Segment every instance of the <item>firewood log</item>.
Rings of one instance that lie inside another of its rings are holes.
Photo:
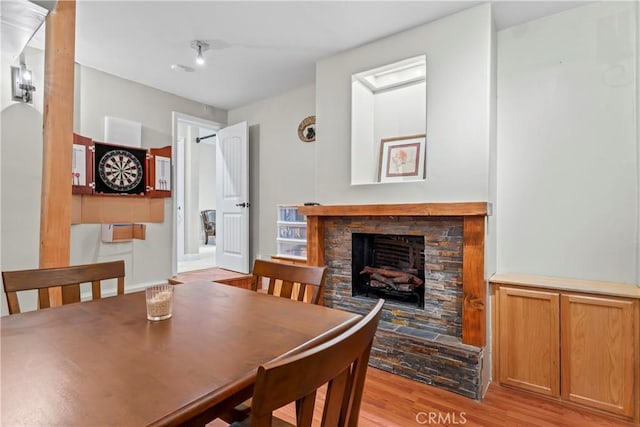
[[[368,266],[365,266],[363,271],[360,274],[368,273],[372,275],[374,274],[378,274],[382,276],[392,278],[393,283],[412,283],[416,287],[421,286],[424,282],[423,280],[413,274],[392,270],[385,268],[376,268]],[[384,281],[386,283],[390,283],[385,281]]]
[[[411,276],[413,275],[406,274],[402,274],[404,275],[397,276],[392,279],[394,283],[410,283],[411,281]]]
[[[376,268],[368,266],[365,266],[363,272],[362,270],[361,274],[366,273],[372,274],[375,273],[383,275],[381,276],[390,277],[396,277],[406,274],[400,271],[392,270],[391,270],[387,268]]]
[[[384,283],[388,286],[390,287],[394,287],[396,286],[392,279],[389,278],[377,273],[373,273],[375,274],[371,274],[371,278],[380,282]]]
[[[370,287],[373,288],[387,288],[387,285],[384,283],[380,282],[376,280],[371,280],[369,284]]]

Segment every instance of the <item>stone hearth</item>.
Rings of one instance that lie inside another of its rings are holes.
[[[406,205],[363,205],[347,210],[343,207],[317,206],[300,208],[301,213],[307,215],[309,262],[318,265],[328,265],[328,270],[324,300],[325,305],[353,312],[366,313],[376,302],[370,298],[352,295],[351,249],[352,233],[368,233],[423,236],[425,241],[425,309],[387,300],[371,354],[370,365],[479,400],[482,396],[482,375],[484,351],[484,321],[465,339],[465,332],[475,327],[470,321],[479,318],[474,311],[479,309],[484,320],[484,282],[483,271],[484,219],[486,204],[455,204],[450,214],[443,213],[441,204]],[[469,215],[482,225],[480,232],[469,225]],[[482,281],[480,285],[464,281],[477,280],[478,273]],[[479,287],[482,291],[477,296],[474,290]],[[440,214],[430,215],[433,209]],[[465,313],[470,313],[465,323]]]

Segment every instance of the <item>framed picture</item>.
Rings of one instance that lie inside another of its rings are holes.
[[[379,182],[399,182],[417,180],[421,180],[425,178],[426,134],[416,135],[387,138],[383,138],[380,145],[379,168]]]

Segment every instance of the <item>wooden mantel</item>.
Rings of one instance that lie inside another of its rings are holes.
[[[353,205],[301,206],[298,209],[299,213],[308,216],[478,216],[486,216],[488,211],[488,202],[454,202],[452,203],[427,203],[393,204]]]
[[[489,204],[485,202],[455,202],[451,203],[422,203],[396,204],[300,206],[297,211],[307,217],[307,263],[310,265],[325,266],[324,229],[324,218],[330,217],[379,216],[398,216],[463,217],[463,270],[462,274],[463,286],[462,329],[462,343],[482,347],[486,345],[486,285],[484,271],[485,218],[488,214]]]

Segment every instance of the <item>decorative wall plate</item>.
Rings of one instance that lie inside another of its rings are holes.
[[[95,143],[95,191],[98,193],[121,194],[144,194],[145,190],[145,178],[146,150],[127,147]]]
[[[316,137],[315,125],[316,123],[316,116],[309,116],[302,120],[298,127],[298,136],[301,141],[306,142],[310,142],[315,141]]]

